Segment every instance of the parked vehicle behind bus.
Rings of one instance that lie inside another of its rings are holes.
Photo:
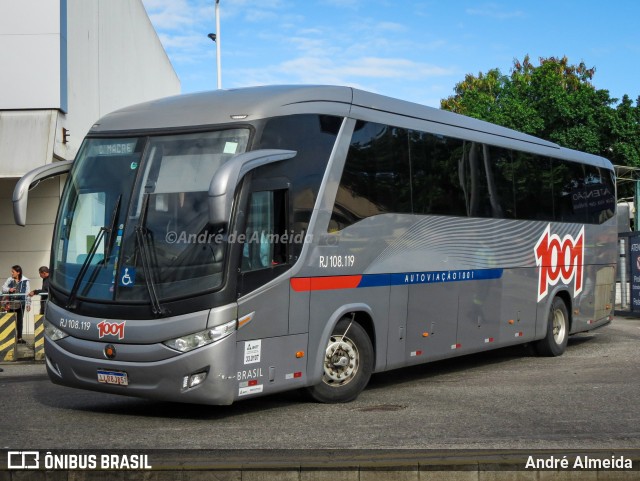
[[[140,104],[106,115],[92,127],[73,162],[52,164],[28,173],[15,188],[14,207],[17,224],[25,224],[28,187],[42,178],[69,172],[54,230],[45,343],[47,373],[53,382],[71,387],[189,403],[228,404],[240,399],[304,387],[321,402],[349,402],[365,388],[372,373],[522,343],[533,343],[540,355],[559,356],[566,350],[568,335],[600,327],[611,320],[617,232],[614,173],[610,161],[489,123],[346,87],[316,86],[275,86],[183,95]]]

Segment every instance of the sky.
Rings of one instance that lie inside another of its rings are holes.
[[[216,32],[214,0],[142,0],[150,18],[181,82],[182,94],[216,89],[216,47],[206,34],[220,34],[222,88],[280,84],[319,84],[346,85],[438,108],[441,100],[453,94],[455,85],[469,73],[476,75],[497,67],[504,74],[510,73],[514,61],[528,54],[536,67],[540,57],[567,56],[571,64],[585,63],[588,68],[597,68],[592,82],[596,88],[609,90],[611,97],[620,99],[625,93],[635,100],[640,96],[640,0],[507,0],[503,1],[425,0],[220,0],[220,32]]]

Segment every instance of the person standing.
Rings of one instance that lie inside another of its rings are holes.
[[[22,268],[18,264],[11,267],[11,276],[7,279],[2,288],[3,294],[12,294],[9,300],[9,307],[8,312],[16,312],[17,342],[20,344],[25,344],[22,335],[24,311],[30,311],[31,299],[28,295],[30,288],[29,279],[23,275]]]
[[[39,274],[42,280],[42,288],[33,290],[27,295],[32,298],[34,295],[38,295],[41,297],[40,304],[40,314],[44,314],[45,303],[48,297],[49,283],[49,270],[47,266],[41,266],[39,269]]]

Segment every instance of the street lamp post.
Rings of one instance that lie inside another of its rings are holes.
[[[216,0],[215,7],[216,31],[216,55],[217,77],[217,88],[220,89],[222,88],[221,63],[221,44],[220,25],[219,4],[220,0]]]
[[[217,88],[220,89],[222,88],[221,63],[221,46],[220,25],[219,4],[220,0],[215,0],[215,13],[216,29],[216,33],[209,33],[208,36],[216,45],[216,56],[217,78]]]

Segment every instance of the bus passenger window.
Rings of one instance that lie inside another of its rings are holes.
[[[583,164],[565,161],[561,159],[553,159],[553,182],[554,204],[556,221],[565,222],[587,223],[587,204],[584,200],[584,194],[587,188],[585,183],[586,179]]]
[[[411,169],[409,159],[408,130],[402,128],[362,121],[358,121],[352,138],[337,194],[329,228],[330,232],[341,230],[366,218],[387,213],[412,213],[412,196]]]

